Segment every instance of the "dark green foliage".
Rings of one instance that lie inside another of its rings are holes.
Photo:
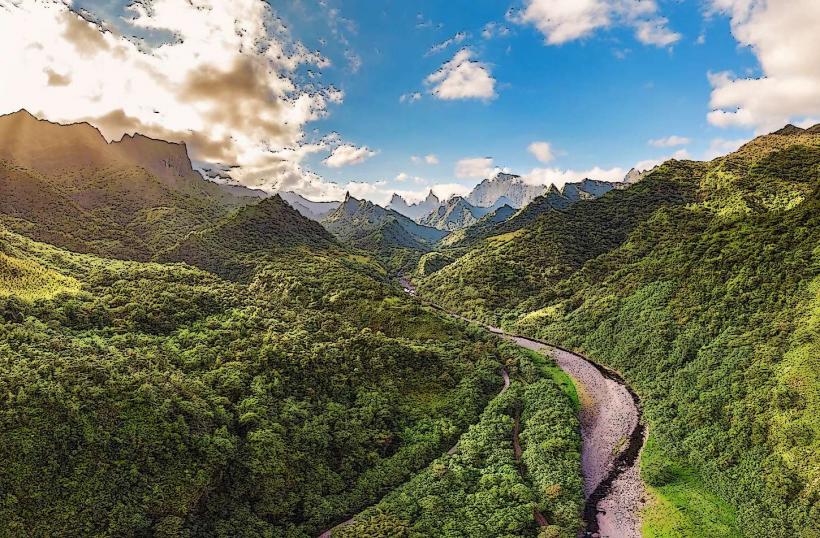
[[[496,345],[480,333],[428,312],[376,278],[379,269],[354,255],[282,249],[261,256],[245,283],[237,284],[189,267],[114,261],[60,251],[4,231],[0,237],[4,254],[74,278],[82,288],[69,287],[48,298],[0,296],[0,452],[4,464],[0,470],[0,527],[15,535],[111,535],[308,536],[375,501],[433,459],[476,419],[498,383]]]
[[[503,343],[502,352],[508,369],[522,374],[514,376],[510,388],[498,396],[485,408],[480,420],[460,438],[455,453],[442,456],[407,483],[390,493],[377,505],[356,516],[354,523],[335,530],[333,535],[344,537],[420,537],[433,536],[506,537],[539,535],[574,538],[581,524],[579,516],[582,506],[580,463],[580,440],[573,402],[547,374],[546,358],[534,364],[532,355],[511,344]],[[516,461],[513,447],[514,425],[517,418],[521,425],[520,441],[523,451],[521,462]],[[537,530],[533,509],[538,509],[547,519],[550,526]]]
[[[334,256],[344,254],[334,238],[319,224],[304,217],[292,208],[277,195],[240,209],[205,230],[192,233],[174,247],[158,255],[157,259],[168,262],[181,261],[204,269],[230,279],[247,279],[256,271],[260,260],[274,259],[286,253],[293,257],[301,248],[301,255],[310,258],[313,251],[332,250]]]
[[[498,248],[470,254],[431,277],[419,288],[434,298],[442,297],[451,308],[508,324],[513,330],[579,349],[622,372],[641,397],[653,437],[669,459],[700,476],[708,488],[735,507],[742,532],[748,536],[815,536],[819,534],[820,400],[818,389],[820,257],[820,137],[801,134],[761,137],[731,155],[708,164],[668,163],[637,185],[590,203],[580,202],[564,216],[544,217]],[[660,459],[642,470],[650,485],[661,486],[680,477]],[[524,297],[515,287],[515,281],[537,282]],[[663,189],[684,187],[686,195],[668,197]],[[493,297],[490,303],[472,302],[472,297]],[[609,238],[596,232],[605,221]],[[558,252],[553,262],[544,254]]]
[[[670,162],[639,184],[627,190],[610,192],[598,200],[578,202],[565,211],[553,209],[541,214],[526,227],[486,239],[462,257],[442,270],[421,281],[419,290],[440,304],[471,318],[492,323],[499,322],[502,312],[514,305],[525,311],[542,301],[540,297],[561,280],[579,269],[586,262],[624,242],[631,230],[660,207],[686,203],[695,200],[698,176],[703,166]],[[515,217],[503,226],[515,223]]]

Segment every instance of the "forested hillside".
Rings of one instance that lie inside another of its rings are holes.
[[[473,537],[520,536],[575,537],[580,527],[579,514],[583,508],[580,471],[580,438],[577,418],[578,398],[571,380],[544,357],[511,344],[503,344],[502,350],[505,366],[511,373],[512,383],[485,408],[478,423],[472,426],[455,447],[405,484],[390,493],[377,505],[356,516],[352,524],[339,528],[333,535],[345,537],[370,536],[469,536]]]
[[[444,450],[472,422],[501,383],[496,343],[416,306],[373,277],[370,263],[354,255],[310,256],[301,251],[284,252],[264,263],[242,284],[185,266],[116,261],[75,254],[28,240],[5,230],[0,233],[0,395],[0,452],[2,456],[0,526],[13,535],[132,535],[136,534],[249,536],[268,535],[308,536],[339,518],[378,500],[385,490],[405,480]]]
[[[491,238],[463,258],[423,281],[421,293],[467,315],[500,322],[512,329],[584,351],[623,372],[643,400],[651,434],[643,471],[655,500],[644,525],[647,535],[711,535],[703,501],[717,494],[709,509],[726,521],[736,519],[744,536],[817,536],[819,532],[820,409],[818,288],[820,281],[820,136],[797,128],[756,139],[727,157],[707,163],[669,162],[627,190],[612,192],[594,202],[580,202],[567,211],[549,213],[514,235]]]
[[[258,202],[258,197],[233,194],[209,181],[193,170],[184,145],[137,136],[127,136],[117,142],[107,143],[98,130],[87,123],[64,125],[39,120],[24,111],[0,117],[0,223],[13,230],[33,238],[75,251],[125,259],[147,260],[160,251],[171,247],[190,231],[202,229],[241,205]]]
[[[446,236],[448,232],[419,224],[407,217],[393,210],[383,208],[366,200],[359,200],[347,195],[342,204],[335,210],[322,219],[322,224],[340,240],[349,245],[370,252],[393,274],[406,271],[415,266],[421,256],[433,249],[436,242]]]
[[[698,176],[702,167],[697,164],[670,163],[643,182],[627,190],[612,191],[598,200],[559,205],[551,201],[553,197],[562,199],[555,190],[534,201],[535,209],[526,208],[497,229],[501,234],[479,241],[454,263],[420,281],[420,290],[447,308],[475,319],[495,323],[507,312],[525,301],[529,304],[546,289],[579,269],[586,262],[622,243],[635,226],[659,207],[686,203],[695,199]],[[520,217],[523,221],[520,227],[516,224]]]
[[[0,458],[0,527],[3,535],[310,536],[374,503],[446,450],[478,417],[501,385],[499,343],[482,333],[419,306],[390,282],[385,268],[374,259],[339,243],[329,232],[278,198],[239,197],[205,180],[192,169],[184,146],[135,135],[110,144],[89,124],[62,125],[44,122],[22,112],[0,118],[0,188]]]

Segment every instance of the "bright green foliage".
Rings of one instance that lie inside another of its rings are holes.
[[[55,271],[43,266],[35,261],[13,257],[0,250],[0,296],[13,296],[28,300],[51,298],[62,293],[73,293],[79,290],[79,283],[70,277],[66,277]]]
[[[438,536],[499,537],[534,536],[539,533],[532,509],[537,508],[551,524],[540,531],[544,536],[575,538],[581,523],[579,517],[582,507],[580,464],[580,439],[573,402],[545,371],[553,362],[504,342],[502,349],[507,367],[514,374],[510,388],[498,396],[485,408],[480,420],[461,437],[454,454],[442,456],[408,482],[388,495],[377,505],[356,516],[354,524],[340,527],[332,533],[336,537],[415,537]],[[513,445],[514,421],[520,416],[521,426],[520,440],[523,451],[521,462],[515,460]]]
[[[733,507],[708,490],[699,474],[692,468],[670,458],[650,434],[650,436],[641,454],[641,476],[648,489],[649,501],[642,514],[642,534],[644,538],[731,538],[741,535],[740,523]]]
[[[477,329],[468,329],[421,307],[381,280],[369,260],[346,255],[336,247],[323,251],[300,246],[260,258],[256,270],[237,283],[187,266],[116,261],[66,252],[1,231],[2,256],[49,277],[42,281],[47,291],[71,281],[72,293],[35,293],[6,285],[0,301],[0,528],[12,535],[106,535],[309,536],[366,506],[428,464],[476,419],[498,384],[497,345]]]
[[[641,397],[654,440],[675,468],[655,460],[644,469],[648,479],[676,510],[688,506],[690,520],[724,511],[721,502],[736,510],[739,532],[746,536],[788,537],[820,535],[820,403],[818,378],[820,350],[818,295],[820,270],[820,136],[802,135],[760,137],[734,154],[706,165],[695,163],[666,164],[635,186],[589,203],[581,201],[561,218],[546,216],[524,232],[501,251],[486,255],[476,250],[429,278],[420,290],[469,315],[484,314],[486,320],[500,319],[515,330],[581,350],[622,372]],[[663,199],[663,189],[688,188],[686,196]],[[514,286],[517,281],[534,283],[526,297]],[[595,235],[605,221],[610,238]],[[493,303],[477,304],[472,297],[491,297]],[[607,216],[617,212],[625,216],[620,222]],[[572,251],[589,254],[574,258],[563,253]],[[685,477],[673,469],[687,469]],[[718,499],[705,504],[696,499]]]
[[[660,207],[686,203],[694,199],[697,184],[691,173],[698,166],[679,163],[669,163],[647,180],[627,190],[610,192],[600,200],[578,203],[563,211],[551,209],[523,228],[484,240],[455,262],[420,282],[419,290],[447,308],[471,318],[496,324],[511,307],[516,306],[522,311],[529,311],[540,302],[540,296],[561,280],[581,268],[584,263],[621,244],[636,225]]]

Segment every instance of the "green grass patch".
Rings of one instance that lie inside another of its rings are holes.
[[[33,261],[12,257],[0,252],[0,296],[15,296],[26,300],[49,299],[61,293],[75,293],[79,291],[80,285],[75,279],[64,276]]]
[[[580,409],[580,399],[575,385],[571,377],[559,367],[556,364],[552,358],[537,352],[521,348],[521,351],[528,355],[542,376],[553,380],[570,399],[576,412]]]
[[[650,500],[642,515],[642,538],[707,538],[736,537],[741,535],[734,508],[708,490],[695,470],[671,459],[661,449],[651,434],[641,455],[641,475],[646,484]]]

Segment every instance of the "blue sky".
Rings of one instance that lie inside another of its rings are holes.
[[[355,26],[341,30],[350,47],[335,48],[328,14],[306,0],[284,9],[273,3],[296,36],[311,47],[322,48],[335,63],[326,76],[345,92],[344,103],[333,108],[329,118],[316,123],[317,128],[342,132],[346,140],[378,150],[377,155],[356,166],[337,169],[324,168],[318,155],[310,164],[328,178],[342,182],[353,178],[374,181],[405,172],[444,182],[453,181],[455,162],[462,158],[492,156],[497,164],[522,174],[541,164],[526,149],[535,140],[549,141],[557,155],[549,166],[576,169],[629,167],[642,160],[663,157],[684,146],[696,158],[706,153],[713,138],[735,139],[752,136],[751,129],[721,129],[706,122],[711,88],[707,75],[708,71],[756,72],[756,58],[732,37],[727,17],[704,17],[702,6],[696,2],[660,4],[671,28],[683,36],[671,46],[660,47],[639,43],[630,27],[616,26],[561,45],[546,45],[544,37],[535,27],[515,24],[504,18],[512,4],[498,1],[382,2],[373,10],[374,1],[327,1]],[[489,68],[497,83],[497,97],[491,100],[469,99],[444,102],[425,93],[424,79],[463,47],[470,47]],[[690,143],[673,149],[649,146],[648,141],[673,135],[690,138]],[[428,55],[430,48],[459,32],[466,32],[469,38],[440,52]],[[506,37],[482,38],[484,26],[493,22],[510,30]],[[352,73],[343,53],[349,48],[361,57],[361,68]],[[439,165],[412,164],[411,155],[437,154]],[[400,102],[400,96],[417,90],[425,95],[416,103]]]
[[[508,169],[535,184],[558,184],[583,178],[620,179],[632,166],[647,168],[668,157],[703,159],[730,152],[746,139],[793,122],[802,126],[820,121],[820,2],[813,0],[446,0],[406,2],[395,0],[145,0],[137,4],[126,0],[0,0],[0,69],[16,76],[0,85],[0,114],[24,108],[50,121],[89,121],[111,140],[133,132],[185,143],[196,166],[209,178],[270,190],[294,190],[315,199],[339,199],[346,191],[382,203],[395,191],[419,199],[432,187],[440,195],[462,193],[498,169]]]

